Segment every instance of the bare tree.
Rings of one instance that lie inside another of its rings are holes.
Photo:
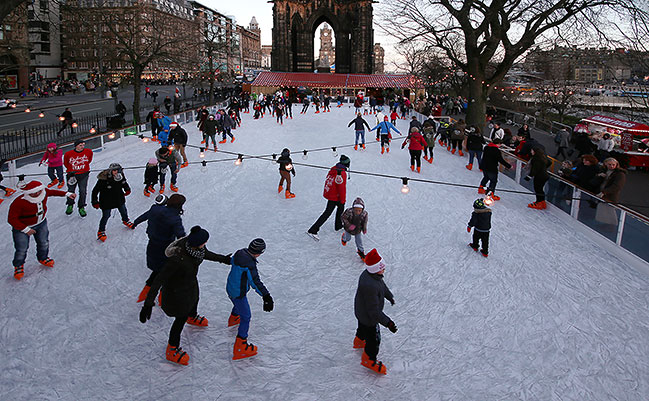
[[[72,5],[66,5],[64,14],[77,19],[72,21],[64,21],[70,30],[70,24],[81,23],[92,33],[93,40],[99,50],[97,58],[100,73],[107,69],[106,65],[110,63],[113,69],[128,69],[134,87],[133,114],[135,124],[141,122],[140,111],[141,77],[147,68],[153,68],[159,65],[173,65],[179,68],[188,67],[196,49],[196,25],[193,19],[188,20],[159,11],[150,4],[143,2],[134,2],[130,7],[120,7],[118,11],[105,6],[83,7]]]
[[[393,0],[384,6],[383,18],[390,21],[396,29],[385,30],[387,34],[394,36],[402,43],[418,41],[441,49],[452,62],[468,75],[470,99],[466,123],[483,125],[485,120],[486,101],[495,84],[500,82],[516,60],[538,41],[550,35],[562,35],[566,38],[572,34],[589,32],[602,33],[597,26],[613,13],[629,15],[629,10],[634,10],[638,0],[495,0],[488,2],[474,0]]]
[[[26,0],[2,0],[0,3],[0,24],[4,23],[5,18],[15,9],[22,4],[29,2]]]
[[[535,99],[535,103],[539,106],[542,117],[545,117],[549,111],[554,110],[558,114],[559,122],[563,122],[567,110],[573,106],[577,100],[577,96],[574,89],[570,83],[565,80],[558,79],[556,80],[549,81],[539,86],[534,94]]]

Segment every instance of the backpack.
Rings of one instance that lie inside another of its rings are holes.
[[[562,137],[560,132],[557,132],[554,137],[554,141],[556,144],[560,144],[562,140]]]

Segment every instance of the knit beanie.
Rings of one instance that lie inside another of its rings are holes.
[[[365,262],[367,266],[366,269],[368,272],[373,274],[379,272],[385,268],[385,264],[382,262],[382,258],[378,253],[376,249],[372,249],[365,257]]]
[[[168,199],[166,204],[168,207],[172,207],[177,209],[181,209],[184,204],[186,200],[185,196],[181,194],[174,193]]]
[[[209,233],[204,229],[199,226],[195,226],[191,228],[190,233],[187,237],[187,244],[192,247],[197,247],[207,242],[209,238]]]
[[[266,247],[265,241],[261,238],[256,238],[250,243],[248,247],[248,251],[252,254],[261,254],[265,251]]]
[[[339,162],[349,168],[350,164],[350,160],[349,157],[343,154],[344,155],[341,155]]]

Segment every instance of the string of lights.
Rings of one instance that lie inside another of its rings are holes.
[[[474,185],[412,177],[399,176],[395,175],[349,169],[347,173],[398,180],[402,182],[401,193],[406,194],[410,192],[409,182],[417,182],[427,184],[438,185],[471,189],[478,189],[479,186]],[[207,171],[207,164],[232,161],[238,166],[242,164],[244,159],[257,159],[277,163],[276,159],[277,153],[256,155],[234,152],[218,149],[215,152],[230,155],[236,155],[236,157],[220,159],[204,160],[206,148],[198,145],[186,145],[190,148],[198,148],[201,152],[199,156],[203,160],[187,163],[190,165],[200,165],[203,173]],[[308,149],[303,150],[303,159],[310,152],[328,151],[332,150],[337,158],[337,149],[348,148],[356,145],[351,144],[345,145]],[[507,193],[530,196],[535,196],[535,192],[499,188],[498,193]],[[323,170],[329,170],[332,166],[325,166],[301,162],[293,162],[293,165]],[[34,173],[30,174],[21,174],[5,176],[6,177],[17,178],[21,181],[28,177],[34,177],[47,176],[47,173]],[[122,170],[132,170],[145,169],[147,166],[122,166]],[[137,136],[145,142],[148,142],[151,138],[141,134]],[[620,204],[627,207],[644,207],[644,205]],[[594,198],[598,203],[613,204],[614,203]],[[581,198],[577,198],[569,197],[562,200],[584,200]],[[107,169],[93,169],[88,172],[100,172]],[[393,137],[392,140],[405,138],[405,136]],[[489,201],[491,193],[485,196]],[[169,147],[173,150],[173,144]],[[368,145],[373,143],[369,141]]]

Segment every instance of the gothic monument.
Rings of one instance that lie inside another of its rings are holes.
[[[315,31],[322,22],[329,23],[335,34],[335,61],[337,73],[354,73],[371,74],[373,65],[373,0],[273,0],[273,21],[271,62],[273,71],[298,72],[313,72],[315,68],[314,63],[314,39]]]

